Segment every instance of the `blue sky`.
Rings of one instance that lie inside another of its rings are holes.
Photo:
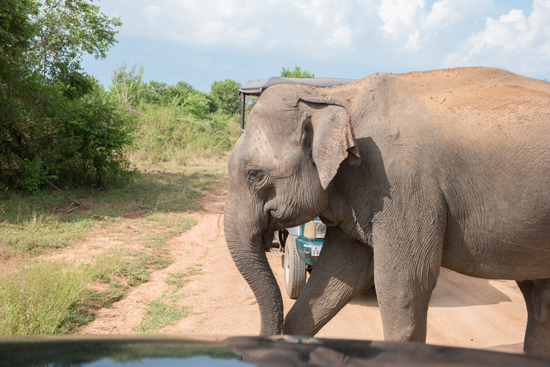
[[[404,72],[462,66],[487,66],[498,67],[535,78],[550,79],[550,0],[221,0],[102,0],[95,2],[107,16],[120,16],[123,23],[117,36],[118,43],[111,49],[106,60],[96,60],[91,57],[84,57],[84,69],[94,75],[105,85],[109,84],[113,67],[122,63],[142,65],[145,69],[145,79],[163,81],[169,84],[184,81],[207,93],[215,80],[233,79],[243,84],[249,80],[278,76],[282,67],[300,66],[322,77],[362,78],[377,72]]]

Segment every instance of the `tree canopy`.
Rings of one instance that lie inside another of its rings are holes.
[[[84,53],[92,54],[97,58],[104,58],[108,50],[115,42],[116,27],[121,25],[120,19],[106,17],[91,0],[1,0],[0,5],[0,124],[0,187],[37,191],[45,184],[57,182],[102,185],[107,174],[123,170],[126,165],[121,153],[124,146],[131,142],[131,126],[129,118],[118,111],[117,107],[106,98],[102,87],[81,68],[81,58]]]
[[[239,91],[241,84],[233,80],[229,79],[225,79],[224,81],[216,81],[211,85],[211,89],[210,93],[214,100],[218,108],[222,110],[225,114],[232,115],[239,111],[240,105]]]
[[[311,72],[306,70],[302,70],[300,66],[295,66],[293,70],[291,70],[289,66],[288,68],[283,67],[281,72],[280,77],[293,78],[315,78],[315,74]]]

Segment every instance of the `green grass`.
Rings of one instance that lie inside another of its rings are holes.
[[[0,335],[51,334],[76,332],[80,326],[88,323],[96,318],[96,311],[103,307],[108,307],[125,297],[129,288],[138,286],[149,281],[151,271],[167,267],[173,261],[165,256],[170,252],[164,246],[170,238],[191,227],[195,222],[192,218],[177,212],[165,211],[148,212],[145,217],[123,222],[132,225],[119,225],[117,221],[108,219],[100,221],[84,218],[82,213],[72,215],[75,220],[67,220],[65,215],[33,212],[29,217],[30,209],[20,206],[18,217],[5,215],[0,223],[0,249],[4,258],[8,252],[34,254],[77,243],[86,237],[92,224],[97,224],[110,231],[112,238],[129,238],[134,243],[141,243],[144,250],[112,249],[112,253],[95,258],[90,264],[75,265],[43,262],[29,265],[7,275],[0,282]],[[123,203],[114,209],[124,213],[129,203],[121,199]],[[109,204],[117,201],[113,196]],[[171,195],[164,195],[165,201]]]
[[[95,222],[90,219],[84,219],[72,222],[65,222],[61,221],[54,215],[43,213],[32,212],[32,213],[21,215],[15,221],[11,222],[7,220],[0,221],[0,247],[4,247],[4,253],[14,252],[35,253],[40,253],[46,250],[63,248],[69,246],[73,243],[84,239],[90,228]]]
[[[168,297],[164,295],[151,301],[145,311],[145,315],[140,325],[139,325],[132,330],[139,334],[147,334],[158,333],[162,327],[172,324],[176,321],[186,317],[188,313],[188,308],[186,307],[177,305],[176,301],[184,296],[182,295],[172,294],[174,295]]]
[[[200,264],[193,264],[193,266],[191,266],[187,267],[188,272],[184,273],[186,277],[187,276],[190,276],[204,274],[203,270],[201,269],[202,265]]]
[[[173,273],[169,275],[166,281],[168,285],[174,285],[181,288],[182,285],[191,281],[191,279],[186,279],[191,276],[196,275],[205,274],[200,267],[203,265],[199,264],[194,264],[193,266],[187,267],[188,272],[182,273]]]
[[[42,262],[21,269],[6,276],[0,283],[0,335],[20,335],[65,333],[68,327],[61,327],[70,316],[70,307],[80,299],[87,285],[92,279],[94,275],[89,266],[85,265],[77,266],[64,263]]]
[[[112,304],[123,299],[127,293],[127,289],[119,284],[114,283],[110,285],[106,290],[95,290],[85,289],[81,297],[70,306],[68,315],[63,321],[59,329],[71,332],[77,331],[80,326],[85,325],[96,319],[97,315],[95,311],[104,308],[112,308]]]
[[[177,212],[192,211],[199,208],[198,200],[204,195],[197,191],[194,186],[200,186],[201,179],[186,176],[179,174],[163,173],[159,174],[153,173],[141,173],[131,182],[119,188],[113,188],[103,192],[97,192],[92,201],[92,205],[95,207],[94,214],[108,216],[118,216],[132,211],[145,210],[157,212]]]
[[[166,281],[166,283],[170,285],[174,285],[178,287],[182,286],[182,285],[191,281],[190,279],[184,279],[185,275],[184,273],[171,273],[173,274],[169,274],[169,276]]]
[[[161,269],[170,264],[172,260],[158,255],[137,251],[128,251],[114,250],[112,255],[96,257],[92,262],[78,265],[54,262],[41,262],[27,266],[0,279],[0,335],[61,334],[77,330],[79,326],[84,325],[95,319],[96,315],[94,311],[104,307],[109,307],[126,296],[129,287],[134,287],[149,281],[150,271]],[[94,283],[98,289],[89,287]]]
[[[158,333],[162,327],[172,324],[176,321],[187,316],[188,312],[188,308],[177,304],[177,301],[186,296],[182,294],[177,294],[177,288],[190,281],[189,276],[204,274],[201,264],[194,264],[188,267],[185,273],[171,273],[166,280],[167,284],[176,286],[171,296],[164,295],[150,302],[145,311],[145,316],[139,326],[133,329],[137,334],[145,334]]]
[[[192,227],[196,222],[193,218],[189,217],[184,217],[180,216],[175,213],[157,212],[146,216],[144,219],[148,221],[152,221],[165,227],[175,228],[175,229],[184,231]]]
[[[70,332],[74,330],[76,326],[86,324],[96,318],[93,309],[108,307],[113,303],[123,298],[126,294],[127,290],[118,277],[127,266],[128,260],[120,256],[97,257],[90,263],[84,263],[79,265],[55,262],[40,262],[32,264],[5,276],[0,281],[0,335],[59,334]],[[108,284],[104,290],[94,290],[86,288],[92,283]]]
[[[0,258],[7,259],[20,256],[33,255],[73,245],[87,238],[94,224],[109,222],[115,217],[132,217],[133,213],[146,215],[149,222],[180,231],[190,228],[195,222],[190,218],[182,217],[177,213],[194,211],[199,208],[199,200],[203,195],[197,189],[203,189],[207,180],[204,175],[196,175],[192,177],[167,173],[163,174],[141,173],[124,186],[103,191],[81,191],[73,195],[86,206],[68,214],[53,211],[39,196],[12,194],[0,202]],[[60,193],[52,192],[41,196],[46,200],[63,208],[68,206],[66,198]],[[212,185],[216,185],[216,179],[212,179]],[[171,236],[165,236],[161,243]]]
[[[97,277],[103,280],[112,283],[112,278],[113,274],[126,278],[126,284],[134,287],[149,281],[151,271],[162,269],[171,264],[173,260],[159,255],[158,252],[150,253],[138,251],[132,251],[120,249],[111,249],[113,255],[104,257],[105,261],[112,265],[107,265],[105,270]]]
[[[140,122],[143,134],[126,153],[133,165],[144,171],[127,175],[127,182],[112,182],[110,187],[99,190],[60,187],[85,206],[66,213],[71,201],[60,190],[45,191],[40,195],[25,195],[15,192],[0,192],[0,259],[3,265],[0,278],[0,335],[45,334],[71,333],[95,318],[97,309],[110,306],[125,297],[129,289],[149,281],[151,272],[169,266],[167,242],[196,223],[193,218],[184,214],[200,209],[199,199],[204,195],[200,191],[217,189],[226,179],[226,153],[238,136],[238,122],[231,120],[212,121],[220,126],[226,125],[224,132],[207,131],[190,124],[164,116],[162,121],[155,120],[163,111],[145,111],[146,119]],[[90,238],[96,230],[121,244],[118,249],[79,265],[66,263],[32,262],[38,254],[44,256],[66,247],[73,247]],[[155,332],[173,317],[182,318],[186,309],[176,306],[173,297],[156,299],[151,305],[148,322],[139,332]],[[168,281],[177,287],[188,281],[190,276],[203,273],[198,263],[185,272],[171,276]],[[125,243],[142,245],[132,250],[123,249]]]
[[[128,287],[135,287],[149,281],[150,277],[150,271],[164,268],[172,262],[172,260],[158,256],[137,251],[126,251],[114,250],[112,256],[104,256],[96,258],[93,264],[93,279],[97,285],[104,285],[104,288],[100,290],[94,289],[86,289],[80,298],[70,307],[68,316],[62,325],[70,325],[64,328],[70,332],[78,330],[81,325],[85,325],[95,319],[96,315],[94,311],[104,307],[108,308],[112,307],[112,304],[124,298],[128,291]]]
[[[177,167],[186,167],[194,165],[193,161],[218,159],[234,145],[239,136],[239,116],[228,117],[220,114],[212,114],[204,118],[199,118],[182,114],[180,110],[167,106],[163,107],[153,106],[142,106],[141,114],[136,117],[138,129],[134,142],[126,151],[126,156],[133,162],[139,162],[138,166]]]

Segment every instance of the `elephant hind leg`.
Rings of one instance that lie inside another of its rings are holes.
[[[550,321],[548,318],[550,299],[550,279],[544,280],[517,282],[520,289],[525,299],[528,315],[527,324],[524,342],[524,351],[528,353],[541,354],[550,355]]]
[[[545,279],[543,280],[538,280],[534,282],[533,295],[533,301],[535,313],[535,317],[537,321],[542,323],[547,322],[549,318],[550,298],[550,279]]]

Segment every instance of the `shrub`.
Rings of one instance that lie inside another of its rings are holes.
[[[49,181],[53,183],[61,182],[64,186],[74,184],[81,186],[103,186],[106,180],[119,177],[129,165],[122,155],[122,150],[133,141],[133,129],[130,116],[122,111],[102,93],[99,86],[94,86],[94,91],[82,97],[74,99],[67,98],[64,94],[65,89],[58,85],[34,89],[24,82],[18,85],[12,85],[10,99],[7,90],[0,85],[0,99],[7,104],[8,118],[1,119],[0,132],[0,183],[9,188],[37,192]],[[27,102],[30,98],[35,98],[30,107]]]
[[[104,95],[93,78],[89,77],[81,68],[81,55],[86,52],[98,58],[104,58],[110,46],[114,44],[115,27],[122,25],[119,19],[106,17],[91,0],[55,1],[14,0],[0,4],[0,80],[0,187],[38,192],[47,182],[51,183],[55,181],[70,184],[102,185],[108,174],[118,175],[127,165],[120,155],[122,148],[131,142],[129,120],[117,111],[117,107],[103,99]]]
[[[11,274],[0,282],[0,335],[53,334],[63,332],[60,327],[71,314],[70,308],[81,296],[86,286],[92,279],[92,273],[87,265],[77,266],[64,263],[42,262]]]

